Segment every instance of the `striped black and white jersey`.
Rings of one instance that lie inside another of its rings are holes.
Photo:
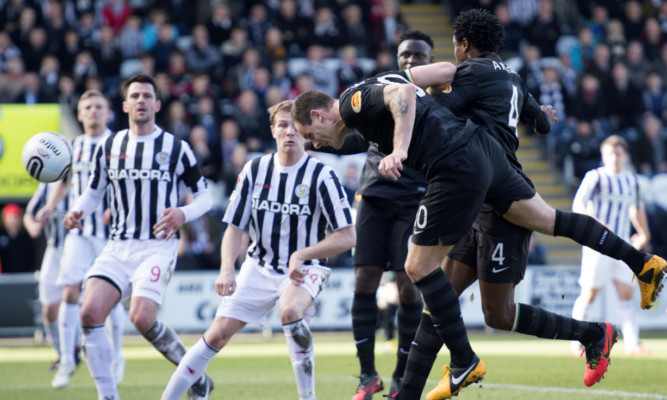
[[[305,154],[294,166],[286,167],[281,165],[276,155],[272,154],[256,158],[245,165],[238,178],[237,183],[222,221],[240,228],[249,230],[251,239],[248,255],[257,261],[263,267],[272,268],[281,273],[285,273],[289,267],[289,256],[297,250],[312,246],[325,238],[327,225],[334,231],[351,225],[353,221],[349,203],[338,177],[332,169],[316,159]],[[317,265],[324,264],[325,260],[306,260],[305,265]]]
[[[156,126],[153,132],[147,135],[137,135],[126,129],[112,134],[97,147],[93,164],[93,175],[89,184],[90,195],[97,200],[107,195],[107,187],[111,210],[110,239],[115,240],[137,239],[141,240],[156,239],[152,229],[165,209],[178,206],[179,194],[182,186],[189,188],[195,196],[207,191],[206,184],[197,165],[194,153],[188,144]]]
[[[631,231],[630,209],[634,208],[638,209],[642,206],[638,181],[635,175],[627,170],[619,173],[614,173],[602,167],[587,172],[575,196],[575,202],[581,202],[586,205],[587,212],[593,216],[624,240],[629,240]]]
[[[110,136],[111,130],[107,130],[103,134],[96,137],[92,137],[87,135],[80,135],[75,138],[72,145],[73,149],[73,160],[70,179],[71,183],[69,193],[70,204],[75,204],[78,199],[88,185],[92,173],[93,159],[97,145]],[[70,233],[91,237],[95,237],[105,239],[109,237],[109,227],[104,224],[103,219],[104,212],[109,206],[108,198],[104,197],[93,213],[87,216],[81,221],[83,230],[73,229]]]
[[[57,204],[53,212],[44,225],[43,230],[48,246],[57,247],[61,247],[64,242],[64,238],[67,232],[62,223],[63,218],[67,211],[69,203],[67,197]],[[52,183],[40,183],[30,200],[26,208],[26,213],[35,217],[39,210],[46,205],[48,199],[58,182]]]

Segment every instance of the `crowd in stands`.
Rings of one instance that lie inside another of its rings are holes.
[[[211,0],[0,0],[0,103],[58,103],[74,112],[79,95],[87,89],[98,89],[110,99],[113,113],[109,126],[115,130],[126,128],[127,118],[123,118],[121,84],[124,79],[139,72],[155,76],[162,105],[157,124],[191,143],[204,173],[221,199],[209,219],[200,223],[215,228],[204,230],[191,227],[182,235],[188,239],[182,254],[194,255],[194,265],[217,269],[219,218],[240,168],[251,156],[273,150],[266,108],[314,87],[336,97],[346,86],[379,72],[394,69],[398,38],[408,27],[399,13],[399,0],[267,0],[245,1]],[[544,141],[544,154],[573,180],[600,163],[598,144],[607,136],[615,133],[629,139],[634,169],[648,178],[667,171],[667,2],[658,0],[630,1],[602,0],[453,0],[442,3],[452,18],[466,8],[483,7],[495,13],[505,25],[506,37],[501,56],[520,73],[534,97],[542,104],[550,104],[558,111],[560,122]],[[349,177],[349,188],[353,193],[355,177]]]

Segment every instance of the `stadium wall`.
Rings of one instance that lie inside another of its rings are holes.
[[[217,271],[177,271],[172,278],[159,313],[159,319],[181,332],[201,333],[208,327],[214,317],[220,298],[215,292],[214,283]],[[563,315],[570,315],[573,304],[579,292],[578,282],[579,266],[528,266],[524,280],[516,288],[515,297],[517,302],[537,305]],[[0,274],[0,304],[5,304],[0,309],[0,337],[19,336],[31,336],[41,329],[41,306],[37,297],[37,276],[33,274]],[[325,289],[319,297],[319,311],[311,321],[312,330],[349,330],[351,326],[351,307],[354,288],[354,272],[352,268],[335,268]],[[484,326],[479,288],[476,284],[461,295],[462,311],[467,327],[480,328]],[[609,283],[603,287],[600,299],[593,309],[591,318],[595,320],[608,320],[615,321],[618,302],[613,284]],[[640,328],[644,330],[654,330],[667,329],[667,317],[665,313],[666,302],[664,293],[652,309],[638,312]],[[267,326],[276,331],[282,328],[276,307],[267,317]],[[128,319],[126,326],[126,333],[136,333]],[[261,327],[249,324],[245,331],[259,331]]]

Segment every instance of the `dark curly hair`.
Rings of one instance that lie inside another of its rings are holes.
[[[497,52],[502,45],[505,35],[504,29],[502,24],[496,16],[483,9],[472,9],[463,12],[456,17],[453,23],[455,41],[460,43],[464,38],[468,40],[470,44],[482,53],[489,52]]]
[[[399,44],[407,40],[414,40],[423,41],[428,44],[431,49],[434,49],[434,41],[430,36],[423,32],[419,30],[408,30],[401,35],[399,39]]]

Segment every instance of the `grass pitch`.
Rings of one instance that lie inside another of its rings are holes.
[[[570,400],[667,399],[667,338],[644,338],[643,344],[654,351],[650,357],[635,358],[624,355],[621,341],[612,350],[612,364],[604,380],[589,389],[583,385],[584,360],[570,357],[568,342],[533,339],[522,335],[497,332],[493,334],[471,333],[470,338],[474,349],[487,365],[488,371],[483,382],[464,389],[456,399],[565,399]],[[210,399],[244,400],[249,399],[292,400],[298,398],[283,335],[279,333],[269,340],[255,334],[241,334],[234,338],[211,363],[207,371],[216,384]],[[54,356],[53,350],[45,345],[36,346],[29,340],[0,340],[0,399],[27,400],[63,399],[72,400],[97,398],[95,386],[84,363],[74,375],[66,389],[54,389],[49,385],[54,374],[47,369]],[[317,396],[321,400],[347,400],[354,394],[358,380],[358,366],[351,333],[325,333],[315,332]],[[175,368],[138,336],[126,336],[123,353],[127,360],[125,380],[118,388],[122,399],[158,399]],[[388,388],[395,361],[395,347],[379,338],[376,348],[376,365]],[[424,394],[438,383],[442,366],[448,362],[448,355],[442,351],[431,374]],[[184,338],[188,347],[197,340],[197,336],[189,336]],[[379,400],[386,391],[373,396]]]

